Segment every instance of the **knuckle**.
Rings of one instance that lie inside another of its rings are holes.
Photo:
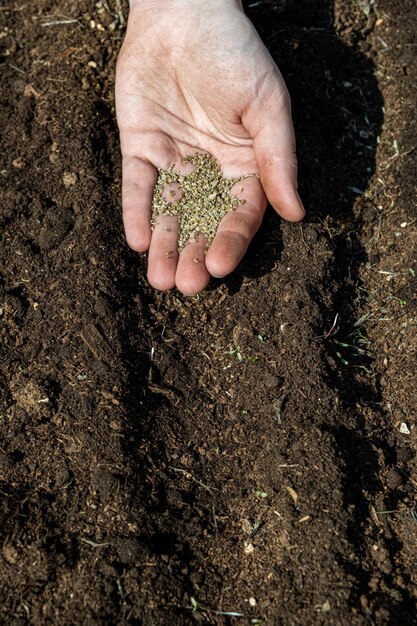
[[[290,166],[296,170],[298,169],[298,162],[297,155],[295,151],[293,151],[288,157],[287,161],[289,166]]]
[[[288,89],[284,86],[281,93],[280,102],[280,108],[286,110],[291,110],[291,98]]]
[[[277,154],[275,151],[271,150],[271,151],[261,153],[258,157],[258,161],[261,169],[271,169],[284,165],[293,169],[297,172],[298,166],[298,161],[297,156],[295,150],[286,155]]]
[[[252,215],[244,214],[236,212],[232,212],[226,216],[223,221],[221,230],[236,234],[241,236],[247,239],[250,237],[255,226],[256,216]]]
[[[223,226],[223,230],[226,230],[235,233],[243,234],[247,229],[246,219],[245,221],[242,216],[234,212],[224,218]]]

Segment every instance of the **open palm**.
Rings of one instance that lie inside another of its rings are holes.
[[[123,218],[128,243],[135,251],[149,251],[148,280],[157,289],[169,289],[175,286],[186,294],[194,294],[205,288],[211,276],[224,276],[234,270],[244,254],[251,239],[260,225],[268,200],[283,218],[296,221],[304,217],[304,209],[297,193],[295,145],[288,92],[278,69],[249,21],[234,0],[209,1],[204,3],[186,0],[147,4],[146,0],[132,6],[126,37],[118,61],[116,80],[116,104],[123,159]],[[215,239],[205,255],[205,237],[186,245],[179,255],[177,251],[178,222],[174,216],[161,216],[152,231],[150,222],[152,195],[159,168],[184,170],[183,158],[198,151],[209,152],[219,163],[226,178],[258,173],[260,178],[250,177],[239,183],[237,196],[245,200],[235,211],[227,213],[220,224]]]

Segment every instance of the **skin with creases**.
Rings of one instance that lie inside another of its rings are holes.
[[[176,287],[186,295],[198,293],[207,286],[210,276],[223,277],[235,269],[260,225],[268,200],[282,217],[291,221],[300,221],[306,214],[297,192],[297,164],[289,95],[281,74],[237,0],[132,0],[126,35],[118,60],[116,76],[116,106],[123,161],[122,206],[127,243],[137,252],[148,251],[148,280],[153,287],[164,290]],[[204,236],[186,245],[181,253],[177,252],[178,222],[174,216],[161,216],[152,231],[151,226],[151,203],[159,169],[175,168],[187,174],[183,159],[198,152],[210,153],[220,165],[224,176],[234,178],[256,173],[259,177],[248,177],[231,191],[244,202],[222,219],[214,239],[207,252]],[[167,250],[175,250],[174,254],[166,254]]]

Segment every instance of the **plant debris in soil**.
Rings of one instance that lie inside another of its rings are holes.
[[[286,224],[270,210],[245,259],[230,277],[215,281],[198,298],[154,291],[146,282],[146,258],[126,248],[120,215],[121,160],[114,109],[114,69],[128,14],[127,2],[34,0],[29,3],[3,3],[0,12],[0,491],[0,623],[6,626],[80,625],[179,626],[195,624],[309,626],[415,625],[417,590],[416,418],[417,366],[417,247],[415,193],[416,149],[415,2],[411,0],[363,2],[312,0],[253,2],[246,10],[285,77],[291,95],[300,170],[300,193],[309,213],[303,224]]]

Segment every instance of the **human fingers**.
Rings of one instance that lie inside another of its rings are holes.
[[[193,295],[205,289],[210,279],[210,275],[206,267],[205,262],[206,237],[200,234],[195,242],[190,242],[185,246],[180,255],[175,278],[176,287],[186,295]]]
[[[178,260],[178,221],[176,217],[167,215],[159,215],[153,229],[149,250],[148,259],[148,279],[150,284],[155,288],[159,290],[166,290],[175,287],[175,277]]]
[[[155,167],[148,162],[140,158],[134,157],[124,157],[122,167],[122,198],[123,220],[127,242],[130,247],[139,252],[143,252],[149,249],[151,238],[151,224],[150,220],[152,199],[153,190],[157,179],[157,171]]]
[[[254,139],[254,150],[259,169],[260,179],[268,200],[281,216],[290,221],[300,221],[305,215],[305,211],[297,190],[297,162],[294,130],[291,115],[291,106],[289,94],[279,74],[275,74],[271,80],[264,83],[264,91],[249,110],[244,119],[243,123]]]
[[[217,277],[223,277],[234,270],[244,255],[252,238],[260,226],[266,206],[266,199],[258,178],[252,176],[236,184],[232,190],[233,195],[245,200],[244,204],[239,205],[235,210],[227,213],[220,222],[216,235],[206,255],[206,266],[211,275]]]

